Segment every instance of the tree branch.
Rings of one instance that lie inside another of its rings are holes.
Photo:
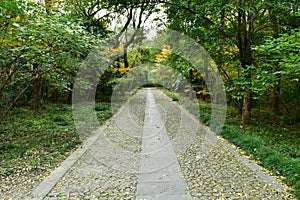
[[[206,16],[203,15],[199,16],[210,24],[212,25],[216,25],[217,23],[213,21],[213,20]],[[193,14],[198,14],[200,13],[191,9],[191,8],[180,5],[180,9],[186,10],[187,11]],[[232,37],[223,30],[220,27],[216,29],[218,29],[218,30],[224,38]],[[167,2],[166,0],[158,0],[159,3],[166,4],[173,6],[177,6],[178,8],[178,5],[174,3]]]

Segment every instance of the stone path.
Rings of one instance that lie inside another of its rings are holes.
[[[239,154],[229,143],[217,136],[207,128],[199,124],[195,118],[159,91],[154,89],[143,89],[131,98],[110,120],[85,142],[83,147],[74,152],[65,162],[28,195],[28,199],[163,199],[246,199],[289,199],[284,187],[273,178],[265,174],[260,167]]]
[[[176,199],[189,200],[191,197],[186,190],[187,186],[182,176],[181,170],[165,127],[160,115],[160,113],[156,106],[155,99],[151,90],[147,90],[147,100],[143,130],[142,149],[139,170],[139,176],[137,188],[137,200],[148,199]]]

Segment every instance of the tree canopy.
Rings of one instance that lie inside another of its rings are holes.
[[[300,23],[299,4],[295,1],[282,0],[278,1],[262,1],[250,0],[228,1],[205,1],[201,0],[183,1],[153,0],[110,1],[64,0],[58,1],[48,0],[41,4],[23,0],[4,0],[1,4],[1,53],[0,92],[1,106],[6,107],[4,115],[15,106],[29,103],[33,109],[39,109],[42,105],[42,101],[56,101],[67,93],[68,98],[59,101],[70,102],[74,79],[80,64],[92,50],[107,38],[113,37],[117,38],[114,48],[122,52],[122,56],[115,61],[109,70],[105,71],[99,83],[99,93],[113,90],[114,86],[122,76],[139,64],[153,62],[165,62],[176,70],[190,81],[189,94],[194,90],[204,100],[209,101],[209,92],[202,77],[206,74],[201,74],[191,67],[189,62],[171,53],[166,53],[167,49],[160,51],[150,50],[146,56],[146,50],[141,46],[139,51],[130,52],[131,46],[138,45],[138,41],[147,39],[147,24],[157,21],[164,27],[181,32],[190,37],[203,46],[213,58],[223,76],[229,104],[239,109],[241,116],[241,123],[245,125],[251,123],[251,109],[265,97],[270,95],[271,110],[276,113],[292,112],[290,108],[296,101],[299,85],[299,29]],[[142,30],[143,36],[127,33],[133,30]],[[163,12],[166,19],[160,19]]]

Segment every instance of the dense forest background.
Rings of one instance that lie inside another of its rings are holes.
[[[146,39],[154,28],[159,32],[165,28],[171,29],[187,35],[206,49],[214,61],[222,76],[227,96],[229,124],[224,129],[224,137],[241,146],[244,150],[258,158],[270,170],[276,171],[277,175],[286,177],[286,183],[294,188],[296,195],[300,196],[299,167],[300,80],[300,5],[298,0],[213,0],[209,1],[201,0],[127,0],[47,0],[41,1],[1,0],[0,8],[0,90],[1,142],[1,151],[8,154],[13,149],[22,148],[11,155],[3,155],[3,176],[8,176],[15,171],[8,165],[14,159],[24,156],[29,147],[14,145],[13,138],[26,135],[19,127],[28,128],[25,122],[18,118],[25,118],[27,112],[34,117],[43,116],[43,112],[50,112],[53,108],[72,103],[72,94],[76,75],[82,63],[90,53],[97,49],[109,38],[116,38],[110,51],[119,52],[123,55],[116,59],[112,58],[112,64],[99,77],[97,87],[96,100],[99,104],[96,110],[101,111],[109,108],[108,103],[116,85],[123,81],[130,81],[123,77],[137,66],[149,63],[168,65],[175,69],[174,83],[170,83],[170,89],[175,92],[184,86],[187,97],[194,91],[200,101],[210,104],[210,92],[206,86],[204,74],[199,73],[188,61],[173,53],[169,46],[165,46],[162,50],[139,47],[138,51],[130,50]],[[70,125],[65,119],[73,119],[69,115],[56,115],[51,119],[63,126]],[[270,155],[261,155],[257,152],[266,152],[265,146],[274,157],[273,147],[276,155],[273,160],[266,161]],[[120,44],[129,31],[139,31],[139,35],[133,34],[125,39],[126,43]],[[71,140],[65,151],[75,147],[80,142]],[[190,85],[180,85],[177,80],[187,79]],[[65,108],[60,111],[70,112],[70,107]],[[102,119],[106,119],[111,115],[105,114]],[[55,144],[60,148],[63,142]],[[246,137],[255,134],[251,139]],[[230,128],[230,122],[235,126]],[[37,148],[37,142],[32,148]],[[20,120],[15,124],[13,120]],[[69,137],[76,137],[74,133]],[[13,126],[7,125],[13,122]]]
[[[236,107],[241,112],[241,124],[249,124],[251,119],[251,108],[259,107],[281,116],[284,122],[299,121],[299,55],[299,5],[297,1],[208,1],[163,1],[159,2],[155,1],[81,1],[77,0],[55,1],[48,0],[41,4],[36,4],[28,1],[2,1],[1,6],[1,77],[0,94],[3,118],[15,106],[30,105],[32,109],[37,110],[41,108],[43,102],[58,102],[71,103],[72,89],[76,73],[83,59],[102,41],[111,36],[120,37],[128,29],[144,28],[144,35],[148,30],[144,27],[151,15],[157,26],[163,26],[186,34],[204,47],[216,62],[225,82],[229,105]],[[129,40],[126,45],[118,50],[124,52],[124,56],[106,71],[102,81],[99,85],[99,92],[107,96],[122,75],[142,63],[157,62],[156,56],[165,52],[142,50],[137,52],[126,53],[135,42]],[[194,73],[195,69],[182,59],[166,55],[166,61],[192,82],[193,89],[199,94],[208,93],[200,73]],[[114,31],[111,24],[115,24]]]

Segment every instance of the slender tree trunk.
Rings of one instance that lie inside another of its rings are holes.
[[[58,99],[59,93],[58,88],[55,88],[53,92],[52,104],[53,103],[58,103]]]
[[[193,71],[192,67],[189,71],[189,99],[192,99],[193,93],[192,83],[193,75]]]
[[[278,114],[280,111],[280,90],[281,86],[280,81],[280,77],[278,77],[279,79],[279,81],[277,85],[273,88],[272,93],[273,93],[272,98],[272,112],[276,114]]]
[[[66,101],[67,104],[71,104],[72,102],[73,87],[73,83],[69,83],[69,88]]]
[[[250,89],[246,89],[245,92],[246,92],[244,96],[243,97],[242,105],[242,109],[241,124],[244,125],[249,125],[251,122],[251,117],[252,101],[252,96],[251,91]],[[247,79],[251,79],[251,76],[246,76]]]
[[[251,93],[250,91],[246,91],[248,92],[244,95],[243,99],[242,116],[241,123],[242,125],[246,125],[250,124],[251,120],[251,101],[252,101],[251,97]]]
[[[253,42],[254,27],[255,11],[253,8],[248,11],[245,10],[246,6],[246,4],[245,0],[240,0],[239,2],[239,6],[240,8],[238,14],[238,38],[239,42],[238,44],[241,64],[243,69],[247,69],[247,66],[252,65],[253,63],[251,46]],[[241,122],[242,125],[246,125],[250,124],[251,120],[251,105],[252,97],[250,88],[245,89],[246,94],[243,97],[242,113]],[[242,75],[249,81],[251,81],[251,72],[250,72],[246,70],[245,74]],[[254,1],[252,6],[255,5],[255,1]],[[247,87],[250,86],[249,84]],[[248,12],[248,17],[247,15]]]
[[[281,75],[277,75],[278,82],[279,83],[275,85],[272,90],[272,112],[276,114],[278,114],[280,111],[280,100],[281,80]],[[278,38],[279,37],[280,29],[279,23],[277,18],[277,14],[275,10],[274,12],[272,7],[268,7],[269,15],[270,15],[270,19],[272,23],[272,27],[273,35],[274,38]],[[278,61],[275,65],[274,72],[279,71],[280,71],[279,60]]]
[[[32,102],[31,109],[35,110],[39,110],[41,107],[42,106],[41,101],[41,95],[42,81],[42,77],[38,71],[37,68],[38,68],[37,64],[34,64],[34,68],[35,72],[33,76],[33,93],[32,91],[33,98]]]
[[[127,47],[125,47],[124,50],[124,66],[125,68],[129,68],[128,55],[127,51]]]
[[[5,111],[2,116],[2,118],[5,118],[9,112],[11,110],[12,110],[15,105],[19,99],[24,93],[29,86],[28,85],[20,92],[19,93],[12,103],[10,105]]]
[[[124,87],[126,87],[126,82],[124,80],[126,80],[127,76],[127,74],[126,72],[122,78],[123,80],[124,81],[121,85],[120,83],[121,89],[120,90],[122,98],[123,97],[125,97],[125,93],[126,89],[129,89]]]
[[[124,64],[124,68],[129,68],[128,56],[127,51],[127,47],[124,47],[124,53],[123,58]],[[127,83],[123,83],[121,86],[121,95],[124,96],[125,96],[126,85],[125,84]],[[123,77],[125,79],[127,78],[127,74],[125,73]],[[127,39],[126,40],[127,42]]]

